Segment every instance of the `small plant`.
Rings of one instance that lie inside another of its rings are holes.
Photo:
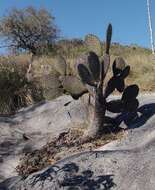
[[[91,95],[95,99],[94,112],[94,116],[93,121],[88,129],[84,135],[84,140],[86,140],[98,137],[104,130],[105,118],[106,111],[108,110],[112,112],[120,112],[125,111],[130,112],[136,110],[138,106],[138,101],[136,98],[138,94],[139,90],[138,85],[132,85],[125,88],[125,79],[129,74],[130,66],[126,65],[125,61],[119,57],[114,60],[112,67],[113,75],[107,83],[108,84],[104,84],[104,80],[108,71],[110,64],[110,57],[109,53],[111,41],[112,33],[112,26],[110,23],[107,29],[105,55],[102,55],[102,47],[97,37],[90,35],[86,37],[86,43],[91,51],[90,51],[85,55],[77,59],[77,70],[81,80]],[[122,98],[118,100],[107,102],[107,98],[115,89],[122,93],[123,93]],[[93,52],[93,45],[95,45]]]

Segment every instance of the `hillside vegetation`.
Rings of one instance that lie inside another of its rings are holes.
[[[69,93],[69,90],[66,91],[62,86],[60,80],[60,76],[64,75],[63,70],[63,66],[61,63],[60,56],[62,56],[67,65],[67,67],[65,75],[72,76],[77,76],[75,66],[77,57],[83,53],[89,51],[82,40],[74,39],[76,40],[62,40],[58,42],[53,51],[49,50],[46,55],[36,56],[35,57],[32,63],[31,73],[29,82],[26,77],[26,73],[30,62],[31,62],[31,54],[24,54],[12,55],[4,57],[0,57],[0,101],[1,107],[0,114],[14,113],[18,109],[22,107],[27,106],[34,103],[45,99],[50,100],[59,96],[65,93]],[[131,66],[130,74],[127,80],[127,84],[132,82],[138,84],[140,88],[141,92],[146,92],[155,91],[155,57],[152,55],[150,50],[136,46],[124,46],[117,43],[113,43],[111,49],[111,64],[117,56],[123,57],[127,63]],[[72,83],[71,87],[67,84],[72,91]],[[74,85],[74,89],[79,87]],[[58,65],[55,67],[56,63]]]

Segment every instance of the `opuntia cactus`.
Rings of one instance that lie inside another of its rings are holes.
[[[58,91],[62,91],[62,89],[65,94],[66,92],[71,95],[74,99],[77,99],[85,93],[89,92],[88,91],[81,81],[75,76],[72,76],[67,73],[68,68],[67,68],[68,66],[65,58],[61,56],[58,56],[56,60],[53,66],[54,66],[55,71],[58,73],[59,77],[57,79],[57,83],[60,83],[57,89]]]
[[[82,82],[95,99],[94,112],[94,117],[93,121],[88,129],[84,135],[84,140],[88,140],[96,137],[101,134],[99,133],[104,130],[105,116],[106,110],[113,112],[120,112],[124,111],[131,112],[136,110],[139,104],[136,98],[138,94],[139,90],[138,85],[132,85],[125,88],[125,84],[124,80],[128,75],[130,70],[130,66],[127,66],[124,60],[119,57],[114,60],[112,67],[113,75],[107,83],[108,84],[104,84],[104,80],[108,71],[110,63],[110,57],[109,53],[111,41],[112,33],[112,26],[110,23],[107,29],[106,40],[105,54],[102,58],[102,52],[98,50],[101,49],[100,42],[98,38],[93,36],[87,36],[86,41],[91,51],[84,56],[77,59],[77,70]],[[123,92],[122,99],[118,100],[107,102],[107,97],[116,89],[121,93]],[[93,50],[93,46],[95,43],[94,52]]]
[[[116,58],[113,63],[112,67],[113,75],[108,82],[105,90],[104,96],[105,98],[108,97],[116,88],[119,92],[123,92],[124,88],[125,88],[125,84],[124,79],[129,75],[130,67],[131,66],[126,66],[126,65],[125,61],[121,58]]]
[[[98,56],[101,56],[102,54],[102,46],[98,37],[92,34],[87,34],[89,35],[86,35],[85,39],[85,43],[87,47],[88,50],[91,51],[95,52]]]
[[[54,68],[60,75],[65,76],[67,71],[67,66],[65,58],[61,56],[58,56],[54,64],[53,63]]]
[[[118,100],[114,100],[107,102],[107,110],[111,112],[117,113],[124,112],[124,111],[127,112],[132,112],[136,111],[137,107],[138,109],[139,103],[137,99],[138,94],[139,92],[139,88],[138,86],[134,84],[135,85],[131,85],[127,87],[126,87],[122,95],[122,98]]]
[[[62,79],[62,83],[63,89],[67,92],[75,99],[77,99],[85,93],[87,93],[88,92],[86,88],[83,84],[77,77],[73,76],[64,76]]]

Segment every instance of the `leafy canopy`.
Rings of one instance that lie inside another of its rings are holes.
[[[22,9],[18,9],[14,8],[5,16],[1,19],[0,24],[0,36],[6,40],[9,44],[10,46],[14,47],[19,50],[20,49],[28,50],[34,54],[38,53],[37,52],[42,50],[48,46],[53,44],[53,43],[56,39],[58,34],[58,30],[55,24],[54,23],[54,18],[46,9],[42,8],[38,10],[32,7],[27,7],[29,8]]]

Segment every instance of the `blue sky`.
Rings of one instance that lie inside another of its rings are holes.
[[[55,17],[55,22],[61,31],[60,36],[67,38],[84,38],[85,34],[92,33],[98,35],[100,39],[104,39],[105,35],[105,30],[109,22],[113,24],[113,42],[118,42],[122,44],[135,44],[146,47],[150,47],[149,41],[149,37],[147,23],[148,25],[147,15],[146,0],[0,0],[0,16],[5,15],[12,7],[23,8],[32,5],[38,8],[43,7],[49,10]],[[152,7],[153,27],[155,31],[155,0],[152,0]],[[4,52],[4,50],[0,49],[0,52]]]

